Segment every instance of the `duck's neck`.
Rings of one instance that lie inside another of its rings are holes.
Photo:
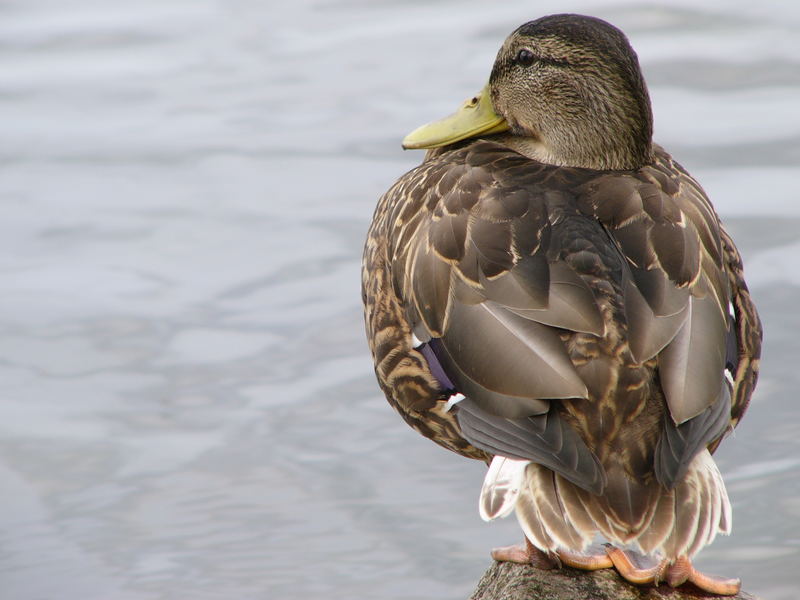
[[[527,157],[540,162],[560,166],[567,166],[558,157],[554,156],[546,145],[536,138],[516,135],[510,133],[497,135],[493,138],[499,143]]]
[[[577,167],[601,170],[633,170],[641,167],[651,161],[651,152],[643,155],[625,151],[585,152],[565,153],[555,151],[539,138],[516,135],[512,133],[505,133],[493,137],[494,140],[527,157],[540,162],[557,166]]]

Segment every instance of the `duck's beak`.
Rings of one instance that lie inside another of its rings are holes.
[[[406,136],[402,143],[404,149],[426,149],[439,147],[465,139],[483,134],[487,135],[507,131],[509,126],[505,119],[497,115],[491,103],[488,83],[477,95],[465,101],[459,109],[451,115],[440,120],[429,123],[418,128]]]

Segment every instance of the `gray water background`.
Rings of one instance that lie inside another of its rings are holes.
[[[577,11],[608,18],[627,32],[640,56],[653,97],[657,139],[701,180],[740,246],[766,331],[762,378],[747,418],[717,454],[734,506],[734,532],[701,553],[701,568],[743,578],[746,589],[771,600],[800,598],[800,414],[798,352],[800,289],[800,4],[785,2],[479,2],[180,0],[5,0],[0,3],[0,247],[0,599],[60,599],[465,599],[489,564],[489,548],[522,540],[514,519],[485,525],[476,513],[483,466],[450,454],[417,435],[387,406],[376,385],[363,334],[359,288],[360,250],[377,197],[422,155],[399,150],[401,136],[424,121],[444,115],[482,86],[501,40],[518,24],[550,12]]]

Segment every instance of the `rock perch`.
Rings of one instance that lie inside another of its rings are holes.
[[[718,600],[722,597],[706,593],[696,588],[684,586],[675,590],[664,584],[656,588],[649,586],[638,587],[626,582],[612,568],[595,571],[583,571],[567,567],[551,570],[544,570],[531,566],[507,562],[495,562],[484,574],[469,600],[663,600]],[[760,600],[755,596],[742,591],[735,596],[724,597],[733,600]]]

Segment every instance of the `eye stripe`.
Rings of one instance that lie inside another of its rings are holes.
[[[557,67],[567,67],[571,64],[567,60],[554,58],[537,56],[531,50],[524,48],[519,50],[512,62],[524,66],[529,66],[535,63],[548,66]]]

